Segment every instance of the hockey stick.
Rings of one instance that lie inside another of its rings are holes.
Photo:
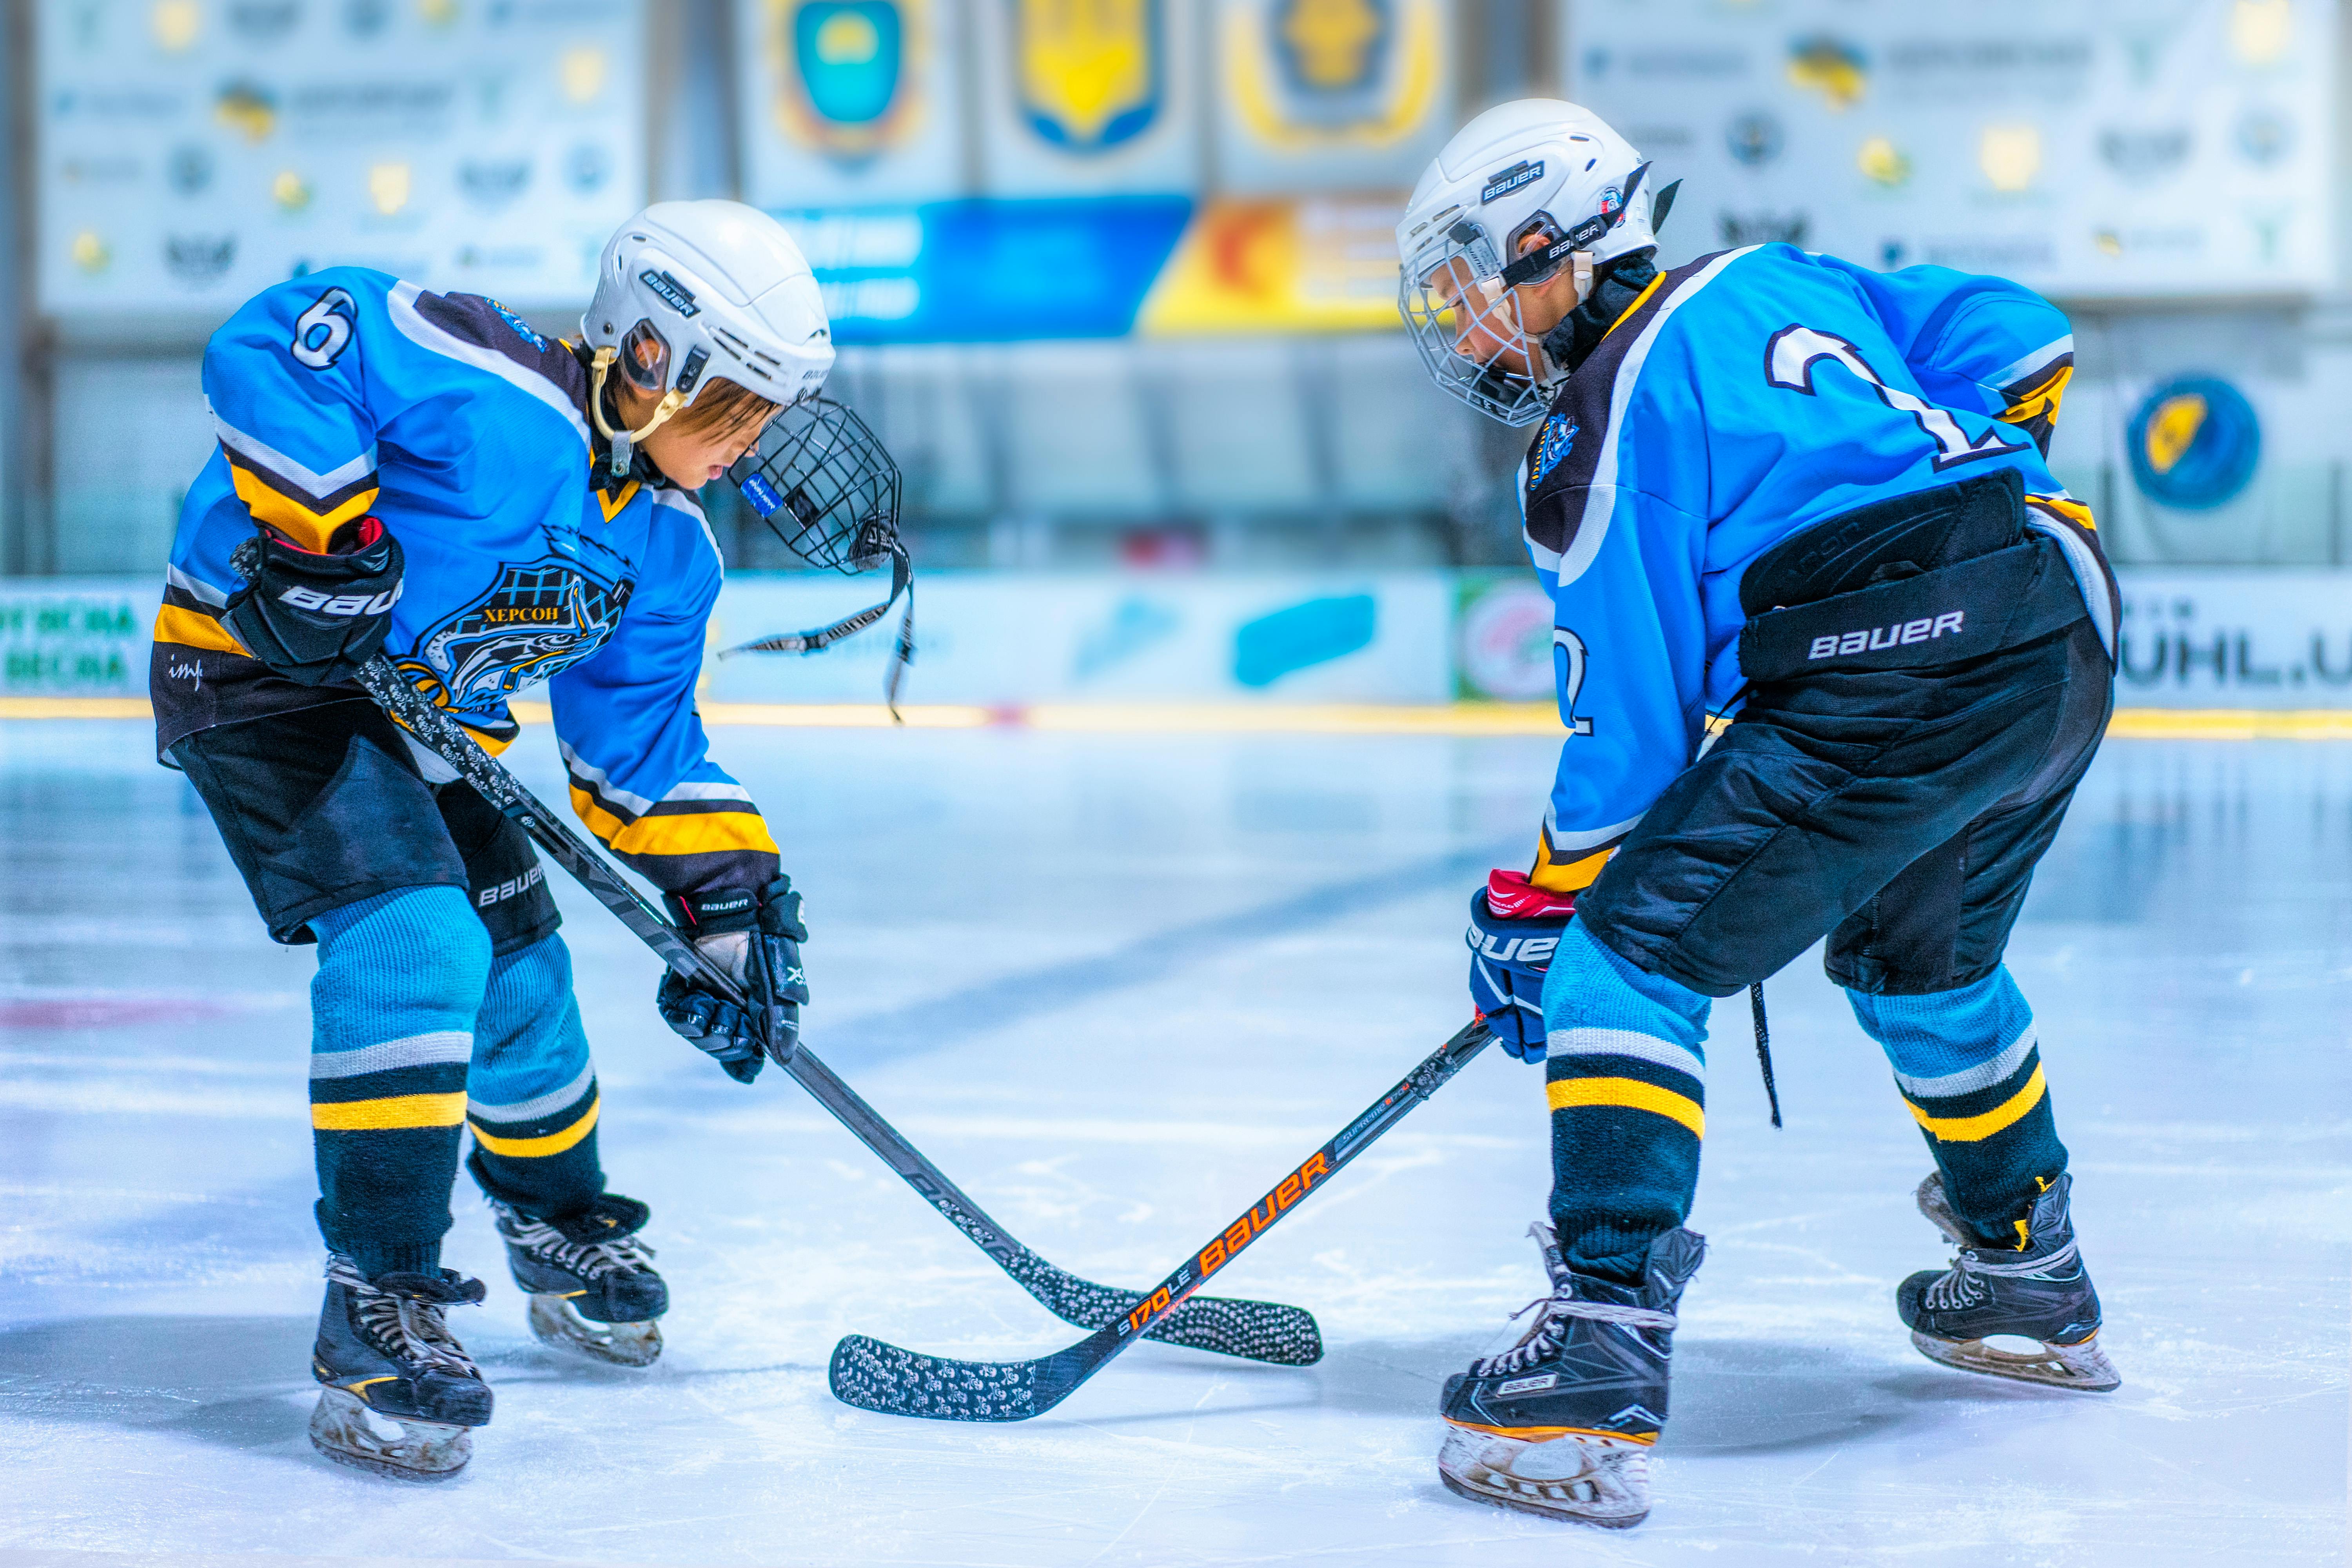
[[[1188,1309],[1187,1300],[1202,1284],[1474,1058],[1492,1038],[1482,1017],[1473,1021],[1418,1065],[1409,1076],[1285,1177],[1255,1205],[1175,1270],[1124,1316],[1064,1351],[1024,1363],[976,1362],[919,1354],[864,1335],[846,1335],[836,1346],[828,1369],[831,1391],[845,1403],[882,1413],[943,1420],[1007,1422],[1024,1420],[1047,1412],[1163,1320]]]
[[[362,668],[356,679],[368,694],[531,838],[679,975],[748,1008],[733,983],[453,720],[380,657]],[[1094,1283],[1057,1268],[1017,1241],[945,1176],[803,1045],[788,1054],[769,1054],[844,1125],[1045,1308],[1074,1326],[1091,1328],[1126,1321],[1146,1295]],[[1323,1354],[1319,1331],[1311,1314],[1287,1305],[1219,1298],[1197,1300],[1153,1331],[1153,1337],[1188,1347],[1285,1364],[1313,1364]]]

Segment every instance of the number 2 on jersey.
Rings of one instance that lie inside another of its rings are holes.
[[[1554,626],[1554,643],[1556,653],[1564,657],[1557,669],[1563,718],[1571,736],[1591,736],[1594,731],[1593,720],[1576,715],[1576,703],[1586,677],[1588,656],[1585,644],[1578,634],[1565,627]]]
[[[1950,412],[1929,405],[1916,395],[1886,384],[1852,342],[1826,331],[1794,324],[1777,332],[1767,346],[1767,378],[1770,385],[1809,396],[1815,395],[1814,367],[1824,359],[1841,365],[1872,387],[1885,405],[1911,416],[1937,448],[1932,463],[1938,471],[1964,463],[2024,449],[2028,443],[2004,441],[1995,426],[1978,438],[1971,438]]]

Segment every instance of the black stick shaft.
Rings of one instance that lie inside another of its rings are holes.
[[[453,719],[417,690],[381,656],[360,670],[357,679],[369,695],[511,820],[677,973],[742,1005],[741,992],[661,914]],[[805,1047],[789,1052],[779,1064],[874,1153],[1020,1284],[1057,1313],[1065,1309],[1046,1293],[1063,1280],[1085,1292],[1109,1293],[1056,1270],[1013,1237]],[[1300,1322],[1313,1349],[1303,1357],[1309,1362],[1320,1353],[1310,1320],[1295,1309],[1268,1303],[1221,1303],[1234,1312],[1265,1319],[1268,1340],[1298,1336]],[[1256,1349],[1234,1349],[1230,1329],[1215,1342],[1204,1336],[1202,1347],[1258,1356]]]

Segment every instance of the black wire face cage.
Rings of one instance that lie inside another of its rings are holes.
[[[730,475],[753,509],[791,551],[812,565],[852,575],[877,567],[898,552],[902,481],[898,467],[867,426],[845,405],[820,396],[796,404],[777,416]]]

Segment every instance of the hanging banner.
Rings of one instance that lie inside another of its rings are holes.
[[[1723,247],[1781,240],[1887,269],[1924,262],[2008,276],[2053,296],[2141,298],[2314,291],[2332,287],[2336,0],[2156,0],[2084,6],[1988,0],[1962,9],[1851,0],[1583,0],[1562,62],[1570,94],[1610,121],[1656,164],[1656,178],[1685,180],[1661,251],[1670,263]]]
[[[1344,198],[1217,200],[1202,205],[1144,303],[1138,326],[1148,336],[1246,333],[1259,331],[1386,331],[1399,329],[1394,221],[1406,198],[1400,193]]]
[[[959,58],[961,8],[948,0],[738,0],[737,69],[743,111],[740,118],[745,200],[770,207],[874,205],[936,200],[962,194],[964,163]]]
[[[1049,195],[1107,193],[1186,193],[1197,186],[1200,173],[1195,132],[1197,0],[976,0],[979,30],[984,191],[995,195]]]
[[[339,264],[371,266],[435,289],[488,293],[520,309],[584,303],[603,242],[645,199],[645,0],[508,0],[494,5],[436,0],[216,5],[190,0],[111,5],[42,0],[35,8],[37,283],[42,310],[67,316],[163,312],[222,316],[268,284]]]
[[[1454,25],[1452,0],[1215,0],[1215,127],[1221,184],[1236,193],[1271,193],[1341,188],[1411,187],[1455,127],[1454,67],[1447,43]]]
[[[776,213],[805,253],[819,281],[835,342],[846,344],[1106,338],[1125,336],[1192,216],[1192,204],[1181,195],[1051,200],[958,201],[902,209]]]

